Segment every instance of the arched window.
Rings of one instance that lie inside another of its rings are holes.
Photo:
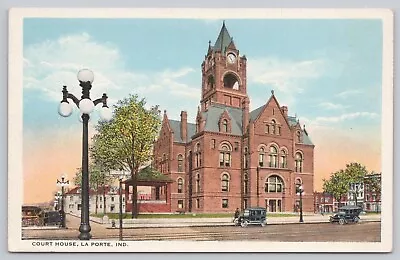
[[[200,192],[200,174],[197,174],[196,177],[196,192]]]
[[[224,128],[222,128],[223,132],[228,132],[228,122],[225,118],[222,123],[222,127]]]
[[[298,151],[295,155],[295,172],[302,172],[303,164],[303,157],[301,153],[299,152]]]
[[[245,147],[244,152],[244,167],[245,169],[248,168],[248,149],[249,148]]]
[[[284,184],[282,179],[278,176],[276,175],[272,175],[274,176],[271,176],[266,179],[265,188],[265,192],[269,192],[269,193],[273,192],[278,193],[283,192],[284,188]]]
[[[231,165],[231,148],[226,144],[222,144],[220,147],[219,165],[221,167],[230,167]]]
[[[182,178],[178,178],[177,185],[178,183],[178,193],[183,193],[183,179]]]
[[[278,162],[277,157],[278,157],[277,150],[275,146],[270,146],[269,161],[269,167],[276,168],[277,168],[277,160]]]
[[[271,122],[271,133],[274,134],[276,133],[276,128],[275,130],[276,125],[276,121],[273,119]]]
[[[264,166],[265,156],[265,151],[263,147],[261,147],[259,151],[259,166],[262,167]]]
[[[235,84],[235,83],[239,82],[238,81],[237,77],[233,74],[231,73],[227,73],[224,77],[223,81],[225,89],[226,88],[233,89]]]
[[[201,154],[200,145],[198,142],[195,149],[195,158],[196,166],[197,168],[201,166]]]
[[[221,185],[222,191],[226,192],[229,191],[229,175],[225,173],[225,174],[222,175],[221,180]]]
[[[296,134],[296,141],[297,143],[301,143],[301,135],[300,131],[297,131]]]
[[[178,172],[183,172],[183,157],[180,153],[178,156]]]
[[[280,159],[281,157],[280,166],[282,168],[287,168],[287,154],[285,150],[281,150],[281,152]]]
[[[243,183],[244,185],[244,194],[248,194],[248,186],[249,182],[248,175],[246,172],[244,175],[244,181],[243,179],[244,183]]]
[[[215,81],[213,76],[211,74],[208,78],[208,80],[207,85],[209,89],[215,88],[214,87],[214,85]]]

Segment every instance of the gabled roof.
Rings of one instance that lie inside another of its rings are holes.
[[[233,41],[225,25],[225,22],[223,22],[223,25],[220,32],[218,37],[213,48],[214,51],[220,51],[224,53],[225,51],[232,42],[233,44]],[[234,47],[234,44],[233,45]]]
[[[236,135],[242,135],[242,109],[214,103],[215,104],[210,105],[207,111],[203,112],[203,117],[206,122],[205,126],[204,131],[215,132],[219,132],[219,124],[218,124],[222,114],[226,111],[229,115],[231,119],[231,134]]]
[[[171,128],[171,129],[174,133],[174,142],[185,143],[182,139],[181,136],[181,132],[180,121],[169,119],[169,124]],[[196,125],[191,123],[187,123],[187,141],[189,142],[191,141],[191,137],[195,134],[196,129]]]
[[[266,105],[263,105],[258,108],[250,112],[250,121],[254,121],[259,115],[263,110],[265,106]]]
[[[263,110],[265,106],[266,105],[263,105],[258,108],[250,112],[250,120],[253,121],[258,117]],[[309,145],[313,145],[313,144],[310,138],[306,132],[304,131],[300,131],[302,132],[302,136],[303,144]],[[287,117],[289,125],[291,127],[297,125],[297,118],[292,116],[289,116]]]
[[[301,133],[302,131],[302,136],[303,144],[309,145],[313,145],[313,144],[310,138],[306,132],[307,131],[302,130]],[[292,127],[296,125],[297,125],[298,122],[296,117],[290,116],[288,116],[288,120],[290,127]]]

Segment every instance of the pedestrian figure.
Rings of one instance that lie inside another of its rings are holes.
[[[239,218],[240,214],[239,208],[237,208],[234,214],[234,218],[233,222],[234,222]]]

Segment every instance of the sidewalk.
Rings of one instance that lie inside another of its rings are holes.
[[[144,228],[167,227],[196,227],[219,226],[234,226],[233,218],[158,218],[160,219],[154,218],[150,219],[123,219],[123,228]],[[270,225],[293,224],[299,224],[299,216],[294,216],[292,217],[267,217],[267,224]],[[309,215],[303,217],[304,223],[329,223],[329,215]],[[360,218],[360,222],[365,222],[380,221],[381,219],[380,215],[361,215]],[[111,223],[112,219],[102,225],[108,229],[113,228]],[[119,228],[119,220],[115,218],[115,228]]]

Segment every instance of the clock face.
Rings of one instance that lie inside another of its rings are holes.
[[[228,53],[227,59],[228,57],[228,61],[231,65],[232,64],[236,61],[236,57],[235,54],[231,53],[229,55]]]

